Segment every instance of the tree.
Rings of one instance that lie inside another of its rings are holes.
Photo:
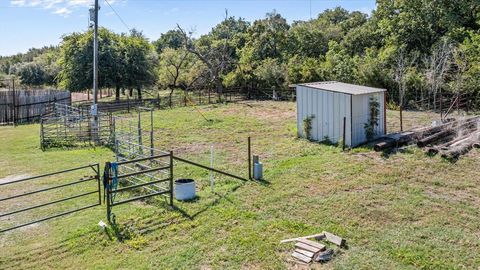
[[[126,36],[124,44],[125,50],[122,56],[125,60],[125,71],[126,75],[125,82],[125,87],[131,89],[137,89],[137,95],[138,99],[142,99],[142,90],[144,87],[153,85],[156,80],[156,72],[155,68],[158,61],[158,57],[153,47],[141,33],[136,31],[132,31],[129,36]]]
[[[281,89],[285,86],[287,74],[287,66],[281,62],[277,59],[268,58],[268,59],[263,60],[256,70],[254,72],[255,75],[261,83],[263,87],[269,88],[273,90]]]
[[[26,85],[35,86],[39,86],[44,84],[46,76],[45,72],[42,67],[38,64],[33,62],[28,62],[24,63],[19,63],[14,66],[13,65],[12,72],[20,77],[22,83]]]
[[[224,91],[223,80],[224,76],[230,72],[235,68],[237,60],[236,55],[237,48],[243,45],[243,34],[249,25],[242,19],[236,19],[233,17],[228,17],[228,12],[226,15],[225,20],[214,28],[208,35],[201,36],[198,40],[194,40],[191,36],[192,32],[187,34],[178,24],[177,26],[178,30],[183,34],[183,45],[186,50],[197,57],[206,67],[210,78],[213,83],[220,98]]]
[[[160,56],[159,69],[159,82],[162,86],[171,90],[169,95],[170,103],[171,105],[173,92],[176,89],[181,88],[185,89],[189,82],[189,76],[192,68],[196,63],[191,54],[187,51],[183,49],[178,49],[166,48]]]
[[[133,89],[137,89],[139,98],[142,98],[142,88],[146,86],[154,84],[156,77],[155,68],[157,60],[157,56],[152,46],[144,36],[139,32],[134,30],[129,34],[118,35],[102,27],[99,31],[99,88],[116,88],[116,99],[119,99],[121,88]],[[61,86],[72,91],[80,91],[92,88],[93,80],[92,76],[93,68],[93,62],[92,31],[81,33],[74,33],[64,37],[60,49],[60,57],[58,62],[61,69],[58,77]]]
[[[445,77],[450,68],[452,51],[453,47],[451,43],[446,39],[444,39],[432,49],[432,53],[430,57],[426,61],[426,76],[428,84],[430,88],[430,92],[433,96],[433,109],[436,110],[437,108],[437,95],[440,90],[440,97],[442,98],[442,93],[441,91],[444,85],[445,81]],[[442,104],[442,99],[441,99],[439,104]],[[441,110],[444,108],[440,108]]]
[[[413,65],[416,59],[416,56],[410,57],[408,56],[404,47],[401,47],[397,52],[396,61],[395,65],[393,69],[394,73],[394,79],[397,84],[398,88],[399,106],[402,107],[404,106],[405,96],[407,89],[407,85],[406,76],[408,71]]]
[[[161,34],[160,38],[154,42],[153,43],[154,46],[156,50],[159,55],[166,49],[168,48],[173,49],[178,49],[182,47],[183,47],[183,36],[182,32],[176,29],[174,30],[170,30],[163,34]]]
[[[267,14],[265,19],[255,21],[251,27],[247,30],[247,39],[245,47],[253,49],[252,55],[256,61],[263,60],[269,58],[278,58],[283,62],[283,56],[288,44],[287,34],[290,27],[285,18],[275,11]]]
[[[335,80],[343,82],[354,82],[356,77],[357,72],[356,63],[357,59],[351,57],[345,49],[340,46],[336,41],[330,41],[329,44],[329,50],[326,55],[326,60],[324,65],[327,75],[330,80]]]

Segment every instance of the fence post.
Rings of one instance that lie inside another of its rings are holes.
[[[142,148],[143,143],[142,140],[142,135],[141,118],[141,113],[139,108],[138,111],[138,139],[139,149],[139,153],[141,154],[143,153]]]
[[[214,166],[214,147],[215,146],[211,145],[210,150],[210,166],[213,170]],[[212,194],[214,191],[214,174],[212,170],[210,170],[210,182]]]
[[[346,141],[345,143],[346,137],[346,117],[344,117],[343,120],[343,135],[342,150],[345,151],[346,145]]]
[[[154,136],[153,119],[154,119],[153,114],[153,109],[152,107],[150,114],[150,122],[151,120],[150,129],[150,140],[151,156],[154,156]]]
[[[173,207],[173,176],[174,178],[173,173],[173,151],[170,151],[170,195],[170,206]]]
[[[100,167],[98,162],[95,167],[96,167],[96,178],[98,185],[98,190],[99,204],[97,205],[101,205],[102,204],[101,197],[101,192],[100,175]]]
[[[110,191],[111,185],[109,173],[110,169],[110,163],[106,161],[105,166],[104,173],[107,173],[106,178],[107,176],[107,181],[105,184],[104,189],[104,194],[106,198],[107,214],[107,219],[110,224],[112,224],[111,219],[111,195]]]
[[[13,103],[12,112],[13,110],[12,117],[14,128],[16,125],[16,101],[15,84],[15,80],[16,79],[12,78],[12,105]]]
[[[252,180],[252,170],[251,165],[252,167],[251,162],[251,138],[249,135],[248,140],[248,152],[247,150],[248,154],[248,171],[249,179]]]
[[[130,112],[130,100],[128,94],[127,96],[127,110],[129,114]]]
[[[404,132],[403,131],[403,110],[401,105],[400,107],[400,131]]]
[[[45,150],[44,143],[44,134],[43,117],[41,117],[40,122],[40,145],[43,152]]]

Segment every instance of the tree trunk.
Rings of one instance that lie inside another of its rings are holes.
[[[222,101],[223,87],[221,80],[216,77],[215,79],[215,83],[216,89],[218,96],[218,101],[220,102]]]
[[[141,100],[142,100],[142,93],[141,88],[137,88],[138,99]]]
[[[169,95],[169,105],[170,109],[172,106],[172,98],[174,90],[174,88],[172,88]]]
[[[120,86],[117,85],[115,91],[115,99],[117,102],[120,101]]]
[[[133,88],[130,88],[129,91],[129,97],[132,97],[133,95]]]

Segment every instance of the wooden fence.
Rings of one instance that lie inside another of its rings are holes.
[[[55,103],[60,103],[70,105],[71,103],[70,91],[46,90],[5,90],[0,92],[0,125],[6,125],[11,124],[24,123],[38,120],[43,115],[49,112],[49,108]]]

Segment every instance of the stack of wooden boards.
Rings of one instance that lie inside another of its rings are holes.
[[[417,128],[404,132],[391,134],[380,139],[374,146],[375,151],[383,151],[410,144],[415,144],[421,148],[425,148],[427,153],[431,155],[441,154],[442,157],[449,159],[455,159],[467,153],[473,148],[480,148],[480,116],[459,120],[454,120],[434,126]]]
[[[310,240],[308,239],[324,240],[328,242],[332,243],[340,247],[345,246],[345,240],[335,235],[328,232],[323,232],[320,234],[313,235],[283,240],[280,243],[295,242],[295,249],[291,256],[299,261],[304,263],[319,262],[326,262],[330,260],[333,256],[335,252],[334,250],[319,242]]]

